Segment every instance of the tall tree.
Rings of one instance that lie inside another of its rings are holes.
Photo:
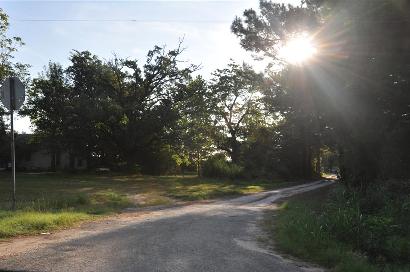
[[[40,77],[33,80],[31,87],[29,91],[28,100],[22,112],[25,115],[29,115],[32,122],[35,126],[37,136],[41,141],[45,143],[52,157],[50,168],[55,171],[58,166],[58,158],[61,151],[66,148],[64,134],[67,123],[68,113],[68,109],[71,102],[69,90],[68,80],[64,71],[61,65],[54,63],[49,63],[48,69]]]
[[[260,100],[263,90],[263,76],[253,71],[251,67],[245,64],[241,65],[231,62],[227,68],[217,70],[213,74],[213,78],[210,85],[210,96],[209,105],[211,106],[210,111],[213,115],[215,127],[217,127],[215,136],[218,148],[227,152],[234,163],[239,163],[241,154],[241,143],[246,137],[248,133],[248,128],[246,124],[252,116],[256,115],[261,106]]]
[[[136,61],[119,59],[112,63],[112,67],[117,82],[115,90],[115,96],[109,97],[123,109],[121,118],[122,122],[117,122],[117,129],[113,130],[118,147],[120,151],[120,156],[131,166],[137,163],[144,164],[148,171],[154,171],[155,165],[145,163],[151,160],[147,155],[158,153],[157,148],[161,147],[161,143],[172,143],[175,139],[174,127],[179,115],[178,110],[178,103],[184,97],[183,92],[191,77],[191,73],[198,68],[194,64],[186,67],[180,67],[179,58],[183,50],[180,46],[176,49],[167,51],[163,48],[157,46],[148,52],[146,62],[141,69]]]
[[[319,25],[319,20],[316,9],[299,6],[294,6],[275,3],[268,1],[260,1],[260,13],[250,9],[243,12],[244,18],[236,17],[232,25],[232,30],[240,39],[240,43],[246,49],[261,54],[272,61],[269,66],[275,69],[282,65],[283,71],[270,73],[272,81],[270,90],[265,93],[265,102],[272,115],[280,115],[283,120],[281,127],[283,135],[287,135],[286,140],[288,144],[282,143],[282,148],[289,148],[284,153],[298,151],[296,156],[285,155],[289,158],[292,157],[293,171],[296,175],[311,177],[316,174],[321,166],[312,164],[315,156],[319,156],[320,134],[318,121],[320,117],[315,107],[317,98],[313,96],[314,91],[308,74],[303,66],[287,65],[281,57],[279,52],[288,39],[300,33],[315,30]],[[292,146],[300,146],[296,150]],[[289,142],[293,138],[293,145]]]
[[[178,102],[182,100],[186,84],[191,80],[191,74],[197,67],[193,65],[184,68],[180,67],[178,58],[183,50],[179,47],[174,50],[167,51],[163,48],[156,47],[147,54],[147,61],[141,69],[136,61],[116,58],[110,61],[103,61],[88,51],[80,52],[74,51],[70,58],[71,64],[65,71],[59,65],[51,64],[45,74],[34,81],[26,112],[37,126],[37,132],[47,138],[51,151],[63,147],[68,150],[70,154],[86,158],[90,167],[100,165],[114,167],[125,163],[130,169],[139,164],[148,172],[158,172],[155,161],[161,157],[165,149],[163,147],[176,141],[174,130],[175,124],[179,117]]]
[[[404,0],[366,0],[362,1],[346,0],[305,0],[305,5],[297,7],[286,6],[266,1],[260,1],[260,15],[251,9],[244,12],[244,19],[237,17],[232,25],[233,32],[239,36],[242,44],[246,49],[263,53],[273,61],[277,60],[277,49],[284,43],[287,34],[293,31],[310,32],[318,45],[318,53],[315,60],[305,69],[310,91],[309,97],[314,97],[313,109],[317,112],[316,116],[325,123],[325,127],[333,131],[333,137],[339,149],[341,170],[345,181],[349,181],[352,185],[364,187],[378,176],[407,175],[405,164],[409,162],[408,152],[402,152],[398,146],[408,147],[408,142],[403,141],[409,134],[409,95],[407,91],[409,84],[409,42],[408,38],[410,11],[409,2]],[[291,76],[289,82],[298,82],[301,76]],[[389,159],[385,160],[387,154]]]
[[[201,176],[202,163],[215,149],[215,147],[212,136],[214,135],[214,129],[211,115],[210,115],[208,102],[209,98],[208,84],[202,77],[198,76],[187,85],[184,97],[180,103],[180,111],[182,115],[178,122],[179,137],[181,138],[181,152],[187,154],[189,159],[194,163],[195,163],[198,176]]]
[[[70,104],[65,132],[70,152],[75,155],[79,155],[87,159],[88,165],[92,166],[100,157],[104,157],[99,146],[101,142],[101,137],[100,128],[104,126],[106,119],[111,112],[106,106],[106,101],[108,97],[108,93],[112,87],[112,72],[107,65],[95,55],[87,51],[80,52],[74,51],[70,58],[71,64],[67,69],[67,75],[71,83],[69,90]]]
[[[2,82],[6,77],[11,76],[20,76],[21,79],[26,81],[28,74],[27,67],[28,69],[29,65],[18,62],[13,61],[15,57],[14,55],[20,47],[24,45],[23,40],[19,37],[11,37],[7,35],[9,24],[8,15],[0,7],[0,81]]]
[[[27,64],[23,64],[19,62],[14,62],[15,54],[20,47],[24,45],[23,40],[19,37],[12,37],[8,36],[7,32],[9,27],[8,15],[0,7],[0,84],[9,76],[19,76],[23,81],[28,82],[28,74],[27,70],[29,66]],[[6,115],[6,111],[1,104],[0,107],[0,136],[0,146],[4,147],[8,145],[7,137],[5,137],[7,127],[4,121],[4,116]],[[1,148],[0,153],[0,160],[8,160],[9,148]]]
[[[410,158],[407,151],[410,147],[405,139],[410,137],[410,126],[409,113],[410,95],[408,91],[410,84],[410,56],[409,52],[410,46],[408,35],[410,28],[410,3],[405,0],[389,0],[363,1],[340,0],[336,1],[309,1],[310,6],[320,11],[325,19],[322,29],[318,34],[318,39],[321,43],[326,44],[320,65],[314,70],[317,84],[323,92],[328,94],[328,105],[332,105],[333,109],[326,109],[326,114],[336,131],[343,176],[348,185],[365,187],[376,178],[399,177],[408,177],[410,173],[407,166],[410,162]],[[331,79],[332,87],[320,80],[323,76]]]

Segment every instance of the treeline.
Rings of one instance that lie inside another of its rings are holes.
[[[194,170],[209,176],[238,178],[248,176],[298,176],[303,177],[314,174],[314,170],[306,170],[306,161],[300,156],[303,145],[298,136],[292,136],[276,110],[270,111],[266,96],[270,91],[270,81],[246,64],[229,63],[226,68],[216,70],[209,81],[194,75],[198,68],[194,64],[183,68],[179,60],[182,51],[181,47],[168,51],[164,48],[156,47],[148,52],[146,62],[141,66],[137,61],[115,57],[106,62],[89,52],[72,52],[68,68],[51,62],[43,75],[32,80],[28,101],[21,113],[29,116],[36,128],[36,139],[44,143],[53,155],[67,150],[71,156],[85,158],[89,168],[108,167],[115,170],[129,170],[152,174],[176,173],[186,170]],[[204,160],[206,169],[201,169]]]
[[[89,167],[107,167],[120,170],[138,170],[145,173],[158,174],[194,170],[211,176],[250,177],[267,177],[278,176],[311,178],[326,170],[338,168],[341,176],[348,186],[363,188],[376,179],[405,178],[410,177],[410,49],[409,2],[404,0],[310,0],[297,7],[265,1],[260,1],[260,11],[247,10],[231,24],[232,32],[237,35],[243,48],[259,55],[271,62],[264,74],[258,74],[245,64],[229,63],[226,67],[215,71],[209,80],[196,76],[200,71],[197,66],[179,61],[183,51],[181,46],[173,50],[157,47],[148,52],[145,63],[115,57],[107,62],[87,51],[70,53],[70,66],[64,67],[52,62],[41,76],[32,80],[28,102],[21,113],[30,117],[36,128],[36,137],[45,143],[53,155],[65,150],[73,157],[80,156],[87,160]],[[314,57],[305,64],[295,65],[283,63],[278,53],[285,42],[297,33],[310,33],[318,49]],[[4,38],[6,28],[2,28]]]
[[[180,141],[178,137],[183,128],[179,121],[189,106],[187,102],[191,73],[197,69],[193,65],[183,68],[176,67],[181,49],[166,51],[158,46],[148,53],[146,62],[141,68],[136,61],[116,58],[105,62],[89,52],[73,52],[70,58],[71,65],[64,68],[55,63],[50,63],[43,75],[38,78],[33,79],[27,105],[22,112],[30,117],[35,126],[38,139],[47,144],[51,153],[56,154],[67,150],[71,158],[80,157],[86,160],[89,168],[98,167],[109,167],[115,169],[137,170],[137,163],[146,173],[161,173],[167,170],[169,161],[174,154],[184,155],[176,149]]]

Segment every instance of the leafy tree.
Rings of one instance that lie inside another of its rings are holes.
[[[112,87],[112,72],[107,65],[96,56],[87,51],[80,52],[74,51],[70,58],[71,64],[66,70],[67,76],[71,83],[69,90],[70,103],[67,114],[67,124],[65,128],[65,136],[70,153],[74,155],[81,156],[87,159],[88,165],[92,167],[97,161],[104,161],[106,156],[105,151],[107,150],[102,150],[100,146],[104,140],[101,132],[107,119],[112,113],[107,106],[108,93]]]
[[[289,171],[283,168],[287,166],[281,159],[280,154],[281,147],[280,142],[280,135],[275,126],[260,126],[253,129],[248,137],[246,142],[244,142],[242,147],[244,172],[248,178],[271,178],[277,176],[291,176]]]
[[[214,135],[214,128],[209,110],[209,98],[208,83],[201,77],[199,76],[191,81],[186,87],[184,99],[181,100],[180,105],[180,111],[182,115],[177,124],[178,133],[181,141],[180,146],[181,147],[179,152],[183,157],[187,156],[191,162],[195,165],[198,176],[202,175],[202,161],[207,158],[215,149],[215,147],[212,136]]]
[[[148,53],[146,62],[142,69],[139,68],[137,61],[125,60],[117,60],[112,63],[118,83],[115,90],[116,97],[109,97],[122,108],[122,121],[117,123],[116,129],[112,130],[115,136],[116,142],[120,151],[120,155],[130,166],[136,163],[144,164],[147,152],[151,154],[158,153],[161,145],[157,143],[171,144],[177,141],[174,128],[179,117],[178,103],[184,96],[183,92],[191,77],[191,73],[198,68],[194,65],[183,68],[179,68],[179,56],[183,51],[181,47],[168,51],[160,47],[156,47]],[[146,165],[147,172],[152,172],[154,165]]]
[[[410,13],[410,2],[403,0],[386,1],[388,0],[364,1],[338,0],[340,1],[309,1],[311,6],[319,10],[326,16],[323,29],[319,34],[319,39],[333,46],[325,51],[323,66],[316,69],[316,74],[328,77],[332,76],[332,84],[338,88],[329,88],[328,105],[333,105],[333,109],[326,109],[326,113],[336,131],[341,163],[342,176],[349,185],[364,188],[376,178],[401,177],[408,177],[410,173],[407,166],[410,162],[410,158],[407,151],[410,147],[405,139],[410,137],[409,106],[410,102],[409,85],[410,73],[409,69],[410,57],[408,53],[408,40],[405,33],[410,31],[408,20]],[[332,33],[339,32],[336,42]],[[328,50],[333,50],[333,54],[329,55]],[[349,22],[348,28],[344,22]]]
[[[210,111],[213,115],[215,128],[215,137],[218,148],[227,152],[234,163],[239,163],[241,154],[241,142],[246,139],[248,132],[247,122],[254,116],[256,116],[261,107],[260,100],[263,87],[263,76],[254,72],[251,67],[245,64],[241,66],[231,61],[226,68],[216,70],[213,75],[214,76],[209,87],[210,91],[209,99]]]
[[[11,37],[7,35],[9,24],[8,15],[0,7],[0,84],[9,76],[19,76],[23,81],[28,82],[27,78],[28,74],[27,70],[29,66],[26,64],[19,63],[14,61],[14,55],[18,49],[20,47],[24,45],[20,37]],[[8,147],[9,142],[6,136],[6,131],[7,127],[4,121],[4,117],[6,114],[6,110],[0,105],[0,147],[1,145],[0,154],[0,163],[1,161],[5,162],[9,160],[8,156],[10,149],[5,147]]]
[[[311,177],[317,173],[321,165],[313,165],[314,158],[319,156],[321,130],[323,126],[320,121],[321,117],[315,106],[318,104],[310,79],[310,75],[304,71],[305,67],[286,65],[280,73],[270,73],[271,79],[270,91],[265,92],[264,102],[273,116],[279,116],[282,120],[281,131],[282,162],[290,168],[295,175],[306,177]],[[269,1],[260,1],[260,14],[250,8],[243,13],[244,19],[237,17],[232,24],[232,30],[240,39],[241,44],[245,49],[262,54],[271,60],[270,67],[276,67],[284,61],[280,59],[279,50],[287,40],[298,33],[303,33],[319,27],[319,22],[316,9],[280,4]]]
[[[23,114],[30,116],[32,122],[35,126],[38,140],[39,139],[46,144],[52,156],[51,169],[55,170],[58,165],[57,157],[65,146],[65,140],[64,135],[67,124],[68,112],[68,108],[70,103],[69,88],[67,78],[61,65],[54,63],[50,63],[45,73],[38,78],[33,80],[32,85],[29,91],[28,100],[26,105],[22,111]]]
[[[409,174],[405,165],[409,163],[408,148],[409,128],[409,105],[410,97],[407,91],[409,84],[409,68],[408,39],[405,33],[409,32],[409,2],[404,0],[355,1],[351,0],[311,0],[298,7],[287,6],[266,1],[260,1],[260,13],[250,10],[244,11],[244,18],[236,18],[232,25],[232,30],[241,40],[242,47],[255,52],[261,52],[270,57],[273,63],[277,63],[277,51],[289,35],[295,32],[311,32],[320,48],[316,60],[305,66],[303,73],[295,73],[294,66],[283,71],[276,90],[283,89],[278,93],[291,93],[292,89],[305,92],[310,91],[306,95],[290,96],[291,100],[285,101],[279,99],[276,93],[272,93],[271,105],[288,106],[294,110],[292,115],[287,114],[287,121],[292,121],[297,128],[304,131],[303,124],[309,124],[304,116],[311,116],[311,123],[307,128],[318,127],[320,130],[310,130],[310,134],[317,135],[317,133],[331,135],[338,150],[342,175],[345,181],[354,186],[366,187],[368,183],[378,177],[397,176],[403,177]],[[300,122],[291,119],[298,117],[303,117]],[[294,114],[303,107],[303,114]],[[305,84],[299,84],[301,78]],[[321,127],[327,128],[323,133]],[[322,136],[317,139],[323,140]]]
[[[278,53],[281,47],[287,39],[296,33],[302,33],[306,31],[310,31],[320,26],[319,20],[316,9],[309,7],[287,5],[279,3],[275,3],[271,1],[261,0],[259,7],[260,11],[259,15],[254,9],[248,9],[243,12],[243,18],[239,17],[235,18],[231,26],[232,32],[240,38],[240,43],[244,49],[257,53],[261,53],[266,57],[274,61],[281,61]]]
[[[19,37],[8,37],[7,33],[9,25],[8,15],[0,7],[0,80],[2,83],[4,79],[9,76],[20,76],[21,80],[26,80],[28,73],[27,71],[28,65],[13,61],[15,57],[13,53],[17,52],[18,48],[24,45],[23,40]]]
[[[147,61],[141,69],[136,61],[116,58],[106,63],[87,51],[82,52],[74,51],[70,58],[71,64],[65,71],[59,65],[51,64],[45,74],[34,81],[26,112],[37,126],[37,133],[47,139],[51,151],[66,148],[70,154],[86,158],[90,167],[101,165],[116,167],[124,164],[130,169],[135,169],[136,164],[140,164],[144,171],[152,173],[162,172],[163,168],[158,168],[155,162],[164,158],[168,146],[177,142],[174,128],[181,114],[177,104],[184,98],[185,85],[191,80],[190,74],[197,68],[192,65],[185,68],[179,68],[178,56],[184,51],[180,48],[168,51],[157,46],[147,54]]]

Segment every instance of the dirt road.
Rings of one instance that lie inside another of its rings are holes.
[[[217,271],[230,272],[313,271],[318,269],[301,266],[293,262],[285,260],[266,249],[258,241],[264,234],[259,230],[258,225],[262,212],[278,199],[329,185],[330,181],[319,181],[313,183],[241,197],[230,200],[198,204],[148,212],[131,212],[112,219],[88,224],[79,228],[39,237],[23,238],[0,244],[0,270],[11,271],[139,271],[143,272],[154,271]]]

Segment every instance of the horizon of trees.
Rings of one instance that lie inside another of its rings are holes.
[[[285,5],[262,0],[258,11],[250,9],[234,20],[231,27],[243,48],[271,61],[265,73],[259,74],[246,64],[230,63],[214,72],[209,80],[194,75],[199,67],[191,64],[181,65],[182,45],[172,50],[156,46],[147,53],[147,61],[143,63],[115,56],[109,60],[103,60],[88,51],[73,51],[70,56],[70,64],[67,68],[51,61],[44,73],[31,81],[28,101],[21,113],[30,117],[36,128],[36,139],[45,143],[51,154],[68,151],[70,155],[85,158],[89,167],[107,167],[120,170],[139,170],[144,173],[159,174],[182,171],[186,169],[195,170],[200,174],[203,167],[215,167],[227,172],[229,177],[287,177],[310,178],[319,176],[324,167],[328,170],[337,164],[342,178],[349,187],[364,189],[377,179],[406,178],[410,176],[410,47],[410,38],[404,33],[410,33],[410,4],[404,0],[310,0],[299,6]],[[278,51],[285,41],[296,33],[312,33],[319,46],[317,57],[305,65],[284,64],[279,57]],[[9,43],[6,47],[9,51],[2,63],[9,63],[2,77],[15,73],[25,74],[26,65],[12,65],[12,55],[21,39],[12,41],[7,38],[7,16],[2,12],[1,39]],[[3,121],[0,125],[0,139],[3,148],[6,138],[6,126]],[[284,65],[280,72],[271,68],[279,64]],[[56,162],[52,162],[51,169],[56,168]]]

